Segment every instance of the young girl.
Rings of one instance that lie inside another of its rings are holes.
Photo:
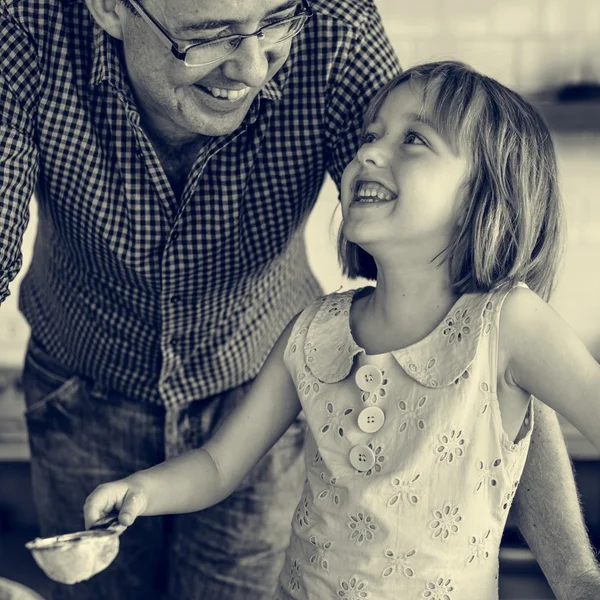
[[[446,62],[413,67],[379,93],[366,117],[363,145],[344,173],[341,191],[343,222],[339,247],[347,275],[376,279],[377,286],[328,295],[307,308],[289,324],[272,351],[245,402],[204,447],[95,490],[84,505],[87,526],[116,509],[121,523],[129,526],[137,516],[200,510],[225,498],[303,409],[308,424],[305,487],[293,519],[293,532],[275,599],[486,600],[497,599],[499,541],[526,458],[533,425],[532,395],[559,411],[600,449],[600,367],[562,319],[542,299],[550,294],[559,253],[561,221],[554,151],[548,130],[534,109],[511,90],[459,63]]]

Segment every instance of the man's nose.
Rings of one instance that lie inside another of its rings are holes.
[[[223,72],[229,79],[243,83],[249,87],[258,87],[265,83],[269,67],[269,62],[265,49],[256,35],[243,40],[240,45],[227,60],[223,67]]]

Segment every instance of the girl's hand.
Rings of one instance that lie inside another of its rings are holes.
[[[101,519],[111,513],[118,512],[119,523],[125,526],[130,526],[138,516],[143,515],[148,505],[148,499],[142,484],[132,477],[102,484],[91,493],[86,500],[84,506],[85,527],[88,529]]]

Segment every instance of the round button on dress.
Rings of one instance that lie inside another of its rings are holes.
[[[366,433],[374,433],[380,430],[385,421],[385,415],[382,409],[375,406],[371,406],[363,409],[358,416],[357,424],[362,431]]]
[[[375,391],[382,383],[383,379],[383,375],[380,369],[374,365],[364,365],[358,369],[355,376],[355,381],[357,385],[362,391],[369,392]]]
[[[360,472],[367,471],[373,467],[375,463],[375,456],[372,450],[368,446],[362,445],[357,445],[352,448],[349,453],[349,459],[352,466]]]

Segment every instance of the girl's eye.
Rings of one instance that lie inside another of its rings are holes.
[[[361,135],[360,140],[361,144],[367,144],[372,143],[376,140],[376,136],[372,133],[367,132],[367,133]]]
[[[426,145],[425,141],[420,135],[413,131],[408,131],[405,136],[404,143],[411,145]]]

